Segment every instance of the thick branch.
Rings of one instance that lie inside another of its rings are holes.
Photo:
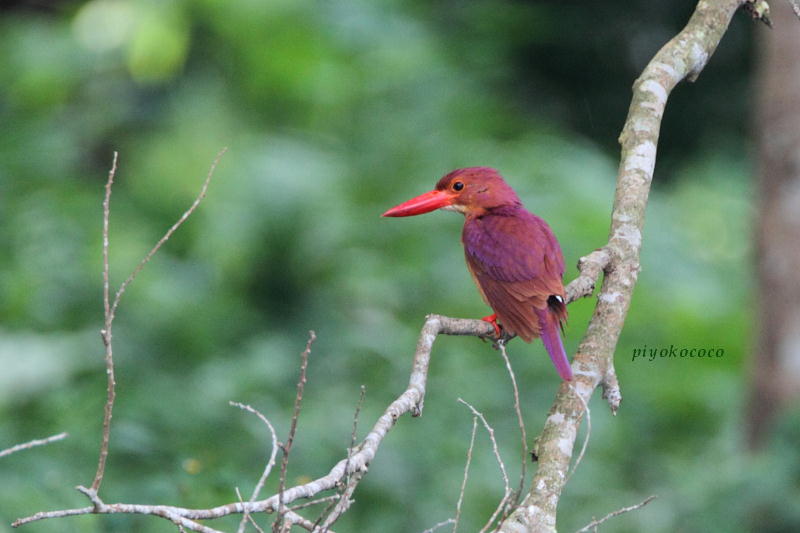
[[[660,125],[669,93],[683,79],[695,80],[715,50],[736,11],[742,4],[742,0],[701,0],[686,27],[657,53],[634,84],[632,102],[620,139],[622,149],[608,245],[603,249],[611,256],[593,316],[573,362],[575,378],[574,390],[567,384],[562,384],[538,442],[539,468],[532,481],[530,493],[509,519],[505,521],[500,531],[507,533],[536,532],[555,532],[557,506],[566,478],[578,428],[584,411],[583,404],[575,395],[579,393],[587,404],[595,388],[601,385],[613,412],[618,408],[621,398],[613,363],[613,355],[627,313],[639,270],[639,257],[644,216],[655,164]]]

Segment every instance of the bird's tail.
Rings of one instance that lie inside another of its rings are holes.
[[[542,309],[535,309],[541,329],[541,339],[549,355],[561,378],[568,381],[572,379],[572,372],[569,360],[566,354],[561,337],[560,326],[560,320],[554,311],[549,306]]]

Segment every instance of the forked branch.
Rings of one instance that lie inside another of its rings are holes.
[[[604,396],[615,413],[620,403],[621,396],[613,362],[614,353],[638,276],[644,217],[654,170],[661,121],[669,94],[680,81],[696,79],[717,47],[733,16],[746,0],[700,0],[687,26],[657,53],[634,84],[629,113],[619,139],[622,149],[608,244],[603,249],[609,259],[594,313],[573,361],[574,383],[562,383],[535,449],[539,462],[528,496],[499,530],[504,533],[555,532],[558,501],[567,478],[577,431],[592,394],[598,386],[602,386]]]
[[[107,379],[107,396],[104,408],[103,428],[97,469],[89,490],[95,493],[99,491],[103,478],[109,450],[110,430],[116,391],[115,371],[113,356],[112,328],[117,308],[126,289],[138,274],[172,235],[192,214],[205,196],[212,177],[221,158],[228,149],[223,149],[217,155],[197,196],[192,204],[158,241],[120,286],[116,292],[113,303],[110,299],[109,238],[110,205],[112,189],[117,169],[118,153],[114,152],[112,164],[105,187],[105,192],[103,204],[102,237],[104,328],[100,331],[105,350],[105,360]]]
[[[216,531],[198,522],[218,518],[233,514],[275,513],[280,508],[284,523],[296,524],[310,531],[322,532],[324,527],[304,518],[286,506],[298,500],[313,498],[323,492],[337,489],[344,483],[347,488],[339,501],[343,505],[349,505],[349,497],[367,470],[385,437],[402,415],[409,413],[414,417],[422,414],[432,347],[439,335],[473,336],[494,340],[494,327],[483,320],[453,318],[437,315],[429,315],[422,328],[414,355],[408,386],[384,411],[365,438],[324,476],[307,483],[288,488],[265,499],[254,501],[238,501],[207,509],[196,509],[159,505],[146,505],[121,503],[109,504],[102,502],[94,491],[80,487],[81,492],[88,496],[94,505],[86,507],[39,513],[16,521],[11,525],[15,527],[39,520],[87,514],[147,514],[167,519],[187,530],[206,532]],[[579,288],[572,284],[567,287],[567,300],[571,301],[590,294],[585,288],[595,282],[587,284],[582,278],[600,274],[604,267],[604,254],[591,254],[580,263],[582,271]]]

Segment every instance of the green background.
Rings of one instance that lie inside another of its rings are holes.
[[[268,434],[255,417],[228,406],[229,399],[250,403],[271,418],[283,440],[288,431],[299,359],[309,328],[317,332],[288,480],[291,485],[321,476],[346,453],[360,385],[367,387],[358,434],[363,437],[388,403],[405,388],[417,335],[427,312],[474,318],[488,314],[463,264],[459,217],[444,212],[408,219],[380,219],[383,210],[432,187],[441,174],[460,166],[485,165],[499,168],[529,208],[550,222],[564,249],[570,280],[579,257],[606,243],[618,154],[616,139],[625,117],[632,82],[651,56],[681,27],[693,9],[693,2],[583,2],[296,0],[174,1],[96,0],[90,2],[10,3],[0,17],[0,448],[67,430],[68,440],[0,459],[0,532],[16,518],[44,510],[88,504],[72,487],[91,482],[97,460],[105,389],[101,327],[101,198],[113,151],[120,151],[111,222],[111,283],[118,284],[193,199],[217,151],[228,146],[203,205],[142,273],[123,298],[113,333],[118,385],[110,455],[102,495],[106,501],[208,507],[236,500],[235,486],[248,496],[268,455]],[[641,275],[615,358],[625,402],[615,418],[597,394],[591,403],[593,431],[586,456],[562,496],[558,525],[564,532],[656,493],[655,503],[603,525],[602,531],[788,531],[800,529],[798,473],[798,412],[786,414],[760,454],[744,448],[743,417],[754,336],[752,139],[749,130],[753,35],[762,29],[740,14],[697,83],[679,87],[668,105],[643,242]],[[435,345],[423,418],[403,417],[384,443],[336,531],[419,532],[454,514],[471,426],[471,414],[455,400],[461,396],[482,411],[493,426],[512,479],[519,473],[519,440],[508,377],[498,353],[476,338],[442,338]],[[530,441],[540,430],[559,382],[541,345],[514,341],[508,347],[517,374]],[[502,496],[502,481],[484,431],[479,433],[460,530],[477,531]],[[175,531],[166,520],[137,516],[84,516],[28,525],[21,531]],[[720,359],[631,361],[633,349],[644,347],[721,347]],[[566,344],[574,352],[591,314],[592,298],[571,304]],[[233,530],[236,518],[208,525]],[[263,494],[276,490],[276,473]]]

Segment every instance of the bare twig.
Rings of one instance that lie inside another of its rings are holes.
[[[345,464],[345,478],[338,498],[334,498],[328,506],[322,511],[317,519],[314,523],[315,525],[323,524],[323,532],[335,522],[348,507],[341,505],[342,500],[347,498],[355,491],[355,484],[352,483],[351,475],[349,469],[350,458],[354,452],[356,442],[359,417],[360,413],[365,397],[366,387],[361,385],[359,398],[354,412],[350,443],[347,452],[347,461]]]
[[[488,530],[497,517],[504,508],[512,492],[510,488],[509,480],[504,463],[500,455],[493,428],[488,423],[482,413],[476,410],[472,405],[458,397],[458,401],[470,409],[474,416],[479,418],[487,431],[492,445],[493,451],[501,472],[504,484],[504,494],[499,504],[484,527],[479,531],[482,533]]]
[[[449,519],[443,521],[436,524],[430,528],[423,531],[422,533],[432,533],[438,529],[452,523],[454,523],[454,519],[453,518],[449,518]]]
[[[250,498],[249,502],[254,502],[257,498],[276,461],[276,457],[278,449],[277,437],[274,427],[266,417],[257,410],[248,405],[231,401],[229,404],[254,414],[268,427],[271,437],[271,447],[268,460],[264,470],[258,481]],[[255,522],[252,519],[246,510],[237,530],[237,533],[243,533],[248,518],[255,526]]]
[[[285,445],[282,446],[283,453],[280,472],[278,499],[278,517],[273,525],[273,531],[278,531],[283,520],[283,514],[284,492],[289,455],[291,450],[296,432],[298,420],[302,403],[304,389],[306,382],[306,374],[311,347],[316,337],[314,330],[309,331],[309,337],[305,349],[301,354],[300,374],[296,388],[296,394],[293,413],[288,437]]]
[[[513,505],[515,505],[521,500],[523,492],[526,475],[528,456],[527,436],[523,417],[520,404],[519,391],[515,375],[506,351],[505,342],[498,343],[500,353],[503,358],[511,380],[514,400],[514,407],[521,436],[521,468],[519,485],[514,498]]]
[[[569,480],[577,469],[585,454],[591,434],[591,416],[589,407],[585,399],[570,385],[570,387],[581,402],[584,408],[584,411],[586,415],[587,427],[587,431],[582,446],[581,450],[571,470],[566,478],[565,483],[569,481]]]
[[[351,458],[356,442],[359,417],[365,397],[366,389],[365,385],[361,385],[359,398],[354,412],[350,444],[348,450],[348,461],[345,470],[347,473],[349,465],[349,459]],[[349,484],[349,479],[350,475],[348,472],[345,476],[345,485]]]
[[[657,497],[656,495],[651,495],[643,501],[635,505],[619,509],[610,513],[604,517],[598,520],[594,520],[576,532],[577,533],[584,533],[594,528],[612,518],[631,511],[637,510],[647,505]]]
[[[98,491],[103,478],[108,454],[110,435],[110,426],[115,398],[115,374],[112,343],[112,332],[113,314],[110,302],[109,241],[110,199],[118,161],[118,153],[114,151],[112,164],[105,187],[105,193],[103,202],[102,241],[104,329],[100,332],[105,351],[105,361],[107,377],[107,396],[104,411],[102,435],[97,469],[91,487],[93,491]]]
[[[348,510],[350,506],[354,501],[351,497],[365,472],[363,471],[358,471],[352,473],[346,484],[345,484],[338,500],[336,500],[331,511],[324,520],[320,528],[321,533],[327,533],[329,529],[337,519]]]
[[[245,527],[248,522],[256,529],[258,533],[264,533],[263,529],[256,523],[251,514],[245,509],[243,513],[243,517],[240,523],[238,531],[243,532]],[[238,487],[235,487],[235,491],[239,502],[243,503],[243,499],[240,491]]]
[[[283,513],[284,523],[282,527],[282,532],[289,532],[292,525],[298,525],[309,531],[316,533],[334,533],[332,530],[328,529],[323,532],[322,530],[318,528],[309,520],[286,508]]]
[[[112,164],[105,187],[105,193],[102,206],[103,210],[102,242],[103,264],[103,291],[104,317],[106,321],[106,327],[108,327],[111,315],[110,300],[109,250],[109,231],[110,209],[110,199],[114,180],[117,168],[118,156],[118,152],[114,151],[113,156]]]
[[[314,523],[314,528],[322,530],[320,526],[329,516],[342,498],[349,485],[350,477],[347,476],[348,481],[342,484],[342,489],[338,493],[327,498],[323,498],[314,501],[325,501],[329,503],[320,513]],[[347,471],[346,467],[344,471]]]
[[[105,194],[103,204],[103,227],[102,231],[104,327],[100,334],[104,345],[107,380],[107,396],[104,408],[103,428],[97,469],[91,487],[91,491],[98,492],[103,479],[108,453],[110,437],[110,427],[115,399],[115,378],[112,339],[112,328],[117,308],[126,289],[144,267],[161,247],[195,210],[205,196],[211,179],[220,160],[227,149],[225,148],[218,153],[209,170],[198,195],[190,206],[147,254],[120,286],[115,295],[113,303],[110,302],[109,243],[110,198],[117,168],[118,153],[114,152],[112,164],[105,187]]]
[[[32,440],[28,442],[16,445],[0,451],[0,458],[10,455],[19,451],[26,450],[35,447],[44,445],[64,439],[68,437],[67,432],[63,432],[43,439]]]
[[[290,510],[295,511],[303,509],[311,506],[316,505],[323,503],[335,502],[340,499],[340,494],[335,494],[333,495],[316,499],[306,502],[289,507]]]
[[[464,469],[464,473],[456,507],[456,514],[453,520],[453,527],[452,532],[456,533],[460,518],[462,505],[469,474],[477,429],[477,417],[473,415],[473,422],[471,435]],[[434,528],[438,527],[438,523]]]
[[[146,265],[158,251],[171,237],[177,230],[194,212],[205,197],[212,178],[221,159],[227,151],[227,148],[223,148],[217,155],[214,160],[201,187],[200,191],[191,205],[171,227],[166,232],[140,262],[120,286],[116,293],[110,312],[112,321],[118,305],[127,288]]]

